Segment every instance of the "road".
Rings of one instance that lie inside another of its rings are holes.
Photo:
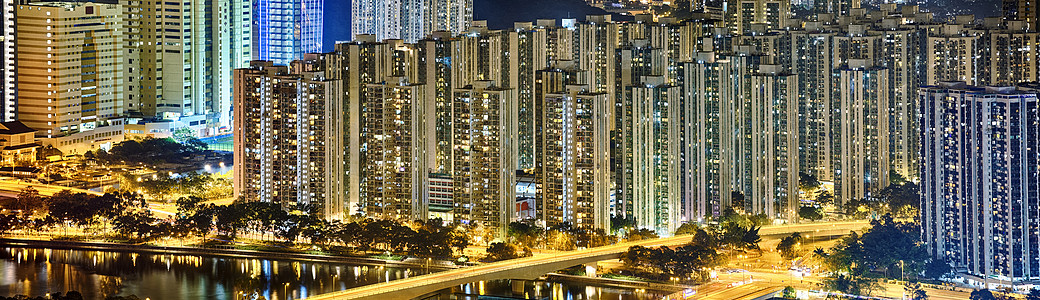
[[[561,252],[486,264],[381,283],[307,298],[316,300],[329,299],[377,299],[400,298],[407,299],[455,285],[487,280],[511,278],[516,279],[527,279],[536,278],[549,272],[571,266],[598,260],[616,260],[617,256],[632,246],[656,247],[682,245],[688,243],[691,237],[687,235],[657,239],[629,242],[577,251]],[[759,231],[762,236],[782,235],[798,232],[847,232],[861,229],[868,224],[864,221],[854,221],[852,222],[842,222],[765,226]]]
[[[0,180],[0,194],[7,196],[11,195],[16,196],[24,189],[31,186],[39,192],[43,196],[50,196],[64,190],[69,190],[75,193],[86,193],[94,195],[102,195],[102,193],[86,190],[74,188],[43,184],[31,183],[15,180]]]

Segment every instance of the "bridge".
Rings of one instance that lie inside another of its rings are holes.
[[[43,196],[51,196],[64,190],[68,190],[74,193],[85,193],[93,195],[102,195],[102,193],[82,189],[46,184],[29,183],[13,180],[0,180],[0,195],[13,197],[17,197],[20,192],[27,187],[32,187],[38,191]]]
[[[508,260],[413,277],[360,287],[347,290],[308,297],[311,300],[349,300],[402,299],[411,299],[455,286],[479,281],[507,279],[520,279],[533,280],[545,274],[577,265],[607,260],[615,260],[631,246],[657,247],[664,246],[676,246],[688,243],[691,238],[690,234],[665,238],[628,242],[582,250]],[[845,234],[853,230],[859,230],[868,225],[866,221],[841,222],[764,226],[759,232],[761,236],[788,234],[796,232],[814,232],[814,234]]]

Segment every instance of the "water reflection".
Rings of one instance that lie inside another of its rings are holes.
[[[391,268],[291,261],[183,255],[146,254],[94,251],[15,248],[0,248],[0,295],[26,294],[36,296],[54,292],[79,291],[88,299],[101,299],[110,295],[136,295],[154,300],[177,299],[242,299],[244,294],[256,293],[270,300],[300,299],[309,296],[424,274],[423,269]],[[456,299],[478,299],[479,295],[527,299],[619,299],[626,300],[659,299],[666,294],[658,292],[551,282],[514,280],[496,280],[463,285],[440,292],[454,295]]]
[[[3,248],[0,252],[0,295],[28,294],[32,295],[73,290],[80,291],[88,299],[100,299],[110,295],[126,295],[133,294],[155,300],[172,299],[240,299],[243,293],[257,293],[271,300],[299,299],[311,295],[330,292],[422,274],[422,270],[274,260],[227,258],[202,256],[145,254],[91,251],[12,248]]]

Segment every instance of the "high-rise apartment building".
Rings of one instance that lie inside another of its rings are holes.
[[[16,70],[15,19],[15,0],[0,0],[0,86],[2,86],[2,92],[0,92],[0,120],[7,122],[15,121],[17,116],[17,89]]]
[[[214,59],[211,64],[215,65],[214,75],[213,102],[217,109],[216,123],[208,124],[210,128],[217,127],[219,132],[224,127],[230,128],[232,120],[233,79],[232,70],[249,67],[249,62],[253,59],[252,44],[252,3],[248,0],[218,0],[213,8],[216,15],[211,30],[213,30],[213,55]]]
[[[370,83],[364,86],[357,116],[359,128],[358,160],[360,164],[359,185],[359,212],[368,217],[402,220],[424,220],[429,214],[426,200],[422,201],[427,193],[426,186],[430,172],[428,128],[431,114],[425,88],[421,85],[408,82],[405,77],[386,77],[382,81]],[[453,195],[453,201],[461,201],[460,195]],[[459,181],[455,178],[456,187]]]
[[[610,174],[610,134],[608,125],[613,108],[605,93],[593,93],[586,91],[584,86],[568,85],[562,90],[546,94],[541,98],[539,146],[541,157],[539,171],[536,175],[536,181],[540,187],[540,206],[536,215],[544,220],[546,226],[557,226],[567,222],[580,229],[601,229],[609,227]]]
[[[44,145],[53,146],[67,153],[80,153],[106,147],[123,139],[124,96],[126,63],[124,45],[125,32],[122,7],[118,5],[75,2],[46,2],[34,4],[19,4],[16,9],[18,37],[15,41],[17,54],[18,106],[19,120],[37,131],[36,135]]]
[[[788,19],[791,18],[791,5],[790,0],[740,0],[737,7],[735,23],[728,27],[735,29],[738,33],[742,33],[751,30],[754,24],[760,24],[769,29],[781,29],[786,27]]]
[[[500,234],[504,234],[506,228],[512,217],[516,198],[517,144],[518,107],[515,101],[514,90],[497,87],[490,81],[474,81],[472,84],[454,91],[452,124],[453,130],[452,152],[453,160],[452,179],[454,187],[455,220],[473,224],[478,223],[488,227],[498,229]]]
[[[273,61],[277,65],[287,65],[294,60],[302,59],[303,54],[322,52],[323,32],[323,12],[324,0],[253,0],[252,5],[251,51],[254,59]]]
[[[344,218],[344,210],[343,133],[340,81],[326,76],[324,62],[318,56],[307,62],[300,62],[293,66],[292,73],[286,66],[276,66],[270,61],[253,61],[249,69],[236,69],[235,74],[235,117],[234,186],[236,199],[279,203],[286,206],[292,204],[320,204],[326,218]]]
[[[630,213],[639,227],[653,230],[660,234],[666,235],[674,231],[680,224],[682,182],[680,176],[681,127],[679,113],[681,106],[681,87],[665,84],[663,76],[643,76],[637,85],[627,87],[622,111],[630,116],[629,122],[617,125],[617,130],[621,132],[621,143],[624,147],[619,157],[622,169],[617,173],[624,177],[624,184],[618,186],[619,194],[625,195],[625,203],[631,203],[631,208],[626,208],[626,213]]]
[[[837,114],[832,125],[833,164],[835,183],[835,197],[842,203],[866,197],[888,186],[891,166],[889,159],[889,123],[888,70],[874,65],[868,60],[852,59],[848,68],[834,71],[840,81],[834,91],[840,95],[835,96],[835,110]]]
[[[793,221],[797,220],[797,211],[800,205],[798,196],[799,158],[797,147],[799,140],[797,128],[799,119],[797,88],[797,76],[781,70],[779,65],[763,65],[750,77],[753,88],[750,92],[751,113],[749,121],[752,127],[747,131],[751,136],[752,168],[751,193],[745,197],[750,212],[758,214],[763,213],[772,218],[781,218]]]
[[[126,108],[130,117],[180,122],[179,127],[190,127],[196,135],[209,135],[209,122],[219,123],[221,110],[230,112],[230,106],[222,106],[215,89],[221,82],[216,53],[221,50],[218,43],[213,43],[216,25],[213,19],[219,17],[214,12],[216,8],[211,1],[156,0],[129,1],[122,2],[125,13],[127,37],[128,72],[126,79],[128,87]]]
[[[951,264],[958,269],[964,270],[969,283],[993,287],[1014,285],[1024,281],[1033,281],[1040,276],[1040,222],[1035,209],[1040,203],[1040,179],[1036,170],[1040,165],[1040,106],[1035,85],[1015,87],[969,87],[962,82],[942,82],[937,85],[920,88],[922,159],[921,212],[922,240],[926,242],[930,254]]]
[[[473,0],[407,0],[401,1],[379,0],[352,0],[352,33],[352,40],[359,35],[368,34],[375,35],[378,40],[389,39],[402,39],[409,42],[415,42],[436,31],[446,31],[456,35],[467,30],[473,20]]]
[[[1040,28],[1040,19],[1038,13],[1040,10],[1040,2],[1025,0],[1004,0],[1000,2],[1004,19],[1021,21],[1025,23],[1026,29],[1032,32],[1037,32]]]

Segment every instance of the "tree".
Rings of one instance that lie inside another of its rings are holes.
[[[924,267],[924,275],[929,278],[936,279],[940,279],[944,275],[950,272],[951,268],[949,264],[944,261],[940,259],[931,259]]]
[[[490,244],[486,251],[487,255],[484,260],[490,262],[513,259],[521,257],[517,254],[519,250],[517,246],[510,244],[499,242],[495,242]]]
[[[895,170],[890,170],[889,180],[891,184],[896,185],[901,185],[909,181],[904,177],[904,176]]]
[[[804,238],[799,233],[795,232],[789,236],[781,239],[776,248],[776,250],[780,252],[782,258],[786,260],[792,260],[796,258],[801,256],[803,252],[801,244]]]
[[[822,209],[819,207],[805,205],[800,207],[798,211],[799,217],[813,221],[819,220],[823,218]]]
[[[782,298],[785,299],[797,299],[797,297],[796,292],[794,288],[790,286],[787,286],[783,289],[782,294]]]
[[[683,223],[674,233],[674,235],[677,235],[692,234],[696,232],[698,228],[696,225],[690,222],[686,222],[688,223]]]
[[[928,296],[926,292],[922,289],[920,283],[916,282],[908,282],[904,284],[904,290],[909,300],[927,300]]]
[[[998,299],[992,292],[987,289],[982,289],[980,290],[974,290],[974,291],[970,293],[970,295],[969,299],[972,300],[996,300]]]
[[[635,221],[633,217],[629,216],[630,217],[625,217],[617,215],[612,215],[610,218],[611,229],[611,233],[617,233],[622,229],[631,228],[635,226]]]
[[[511,222],[508,226],[507,233],[511,240],[521,246],[528,247],[535,247],[545,230],[542,228],[536,225],[530,220],[523,220],[525,221]]]
[[[651,239],[655,239],[659,238],[658,234],[652,230],[643,228],[639,228],[632,231],[627,234],[627,239],[630,241],[635,241]]]
[[[822,286],[827,290],[834,290],[845,294],[856,295],[865,295],[869,296],[871,292],[881,287],[880,284],[874,279],[843,274],[836,274],[836,275],[822,279]]]
[[[917,215],[920,208],[920,195],[919,186],[911,182],[899,184],[892,184],[879,192],[878,197],[881,201],[879,207],[885,206],[888,210],[882,213],[891,213],[896,216],[904,218],[909,218]]]
[[[823,190],[818,193],[816,197],[816,202],[821,205],[827,205],[833,203],[835,199],[834,195],[829,191]]]
[[[799,175],[799,188],[804,191],[809,191],[818,189],[822,185],[815,176],[806,173],[800,172]]]
[[[732,247],[736,249],[751,250],[759,250],[758,243],[762,240],[758,233],[761,227],[756,226],[742,226],[734,222],[728,222],[723,224],[720,237],[720,240],[723,245]]]
[[[738,209],[743,210],[745,206],[745,198],[744,194],[738,191],[732,191],[731,194],[731,206]]]
[[[1026,300],[1040,300],[1040,289],[1031,289],[1029,293],[1026,296]]]
[[[29,186],[22,190],[14,201],[12,209],[19,210],[22,217],[28,217],[41,212],[47,208],[45,198],[41,196],[35,188]]]

